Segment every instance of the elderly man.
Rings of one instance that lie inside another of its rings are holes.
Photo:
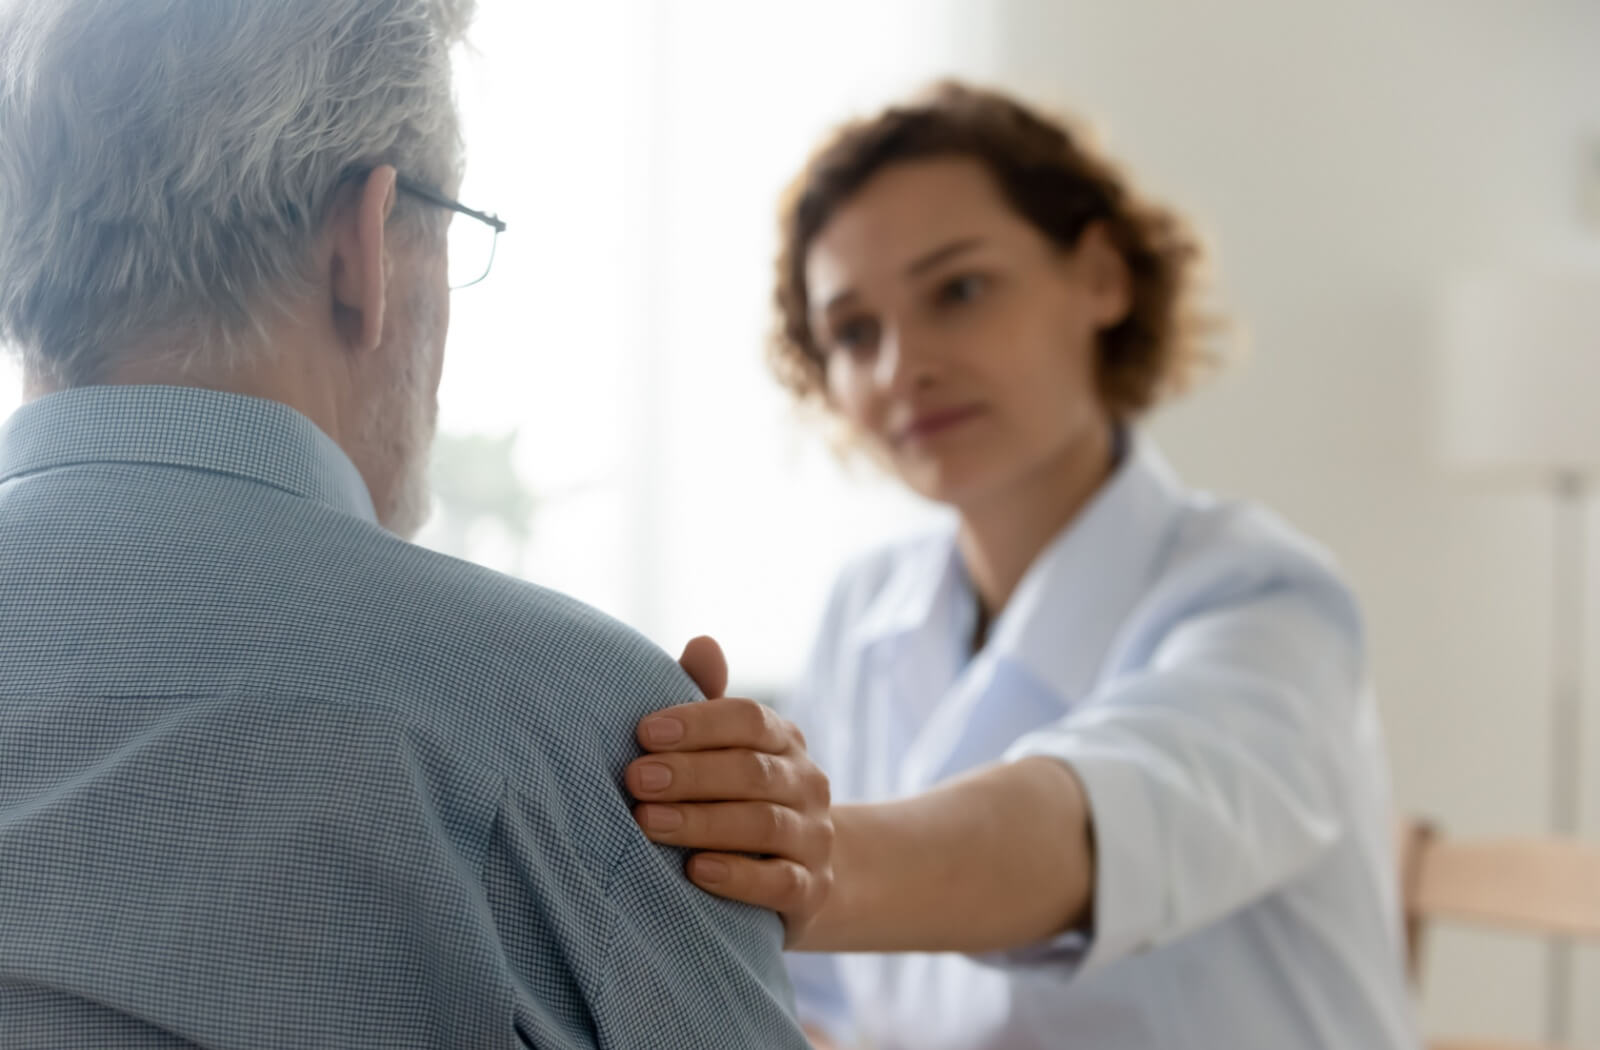
[[[636,635],[575,602],[405,543],[420,519],[453,270],[483,261],[445,258],[445,225],[486,219],[451,200],[460,164],[448,53],[468,16],[462,0],[0,0],[0,337],[20,352],[29,401],[0,431],[0,1045],[8,1047],[798,1047],[773,914],[703,895],[683,878],[681,856],[646,841],[619,786],[641,715],[700,695],[682,670]]]

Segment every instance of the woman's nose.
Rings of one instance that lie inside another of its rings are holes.
[[[886,393],[914,389],[928,385],[935,378],[938,368],[937,358],[925,337],[901,327],[897,326],[887,330],[874,363],[874,384]]]

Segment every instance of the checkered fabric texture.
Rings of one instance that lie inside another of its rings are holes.
[[[193,389],[103,386],[51,395],[22,408],[0,431],[0,1047],[278,1047],[801,1048],[774,915],[709,897],[684,880],[681,854],[649,844],[633,824],[620,773],[637,752],[632,727],[645,712],[699,696],[673,661],[632,631],[568,598],[411,545],[380,529],[360,477],[339,448],[304,417],[276,403]]]

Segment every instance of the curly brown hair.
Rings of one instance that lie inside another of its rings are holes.
[[[914,101],[845,125],[826,140],[786,191],[780,209],[780,242],[776,279],[776,322],[768,359],[780,381],[802,401],[819,401],[824,390],[824,360],[810,324],[805,265],[809,248],[835,212],[878,172],[895,163],[944,157],[970,157],[984,164],[1013,208],[1061,249],[1070,251],[1088,226],[1099,221],[1122,256],[1130,276],[1130,310],[1124,320],[1100,333],[1098,383],[1105,406],[1117,419],[1135,419],[1165,397],[1182,391],[1218,360],[1210,339],[1222,322],[1195,305],[1204,250],[1187,223],[1173,211],[1139,197],[1115,165],[1089,148],[1064,120],[1054,120],[1001,93],[945,80]]]

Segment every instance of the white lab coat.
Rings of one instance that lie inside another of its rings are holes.
[[[790,705],[841,802],[899,798],[987,763],[1048,754],[1071,764],[1087,788],[1095,827],[1097,870],[1093,935],[1072,934],[998,959],[945,954],[790,955],[803,1020],[878,1050],[1044,1050],[1408,1050],[1418,1045],[1403,969],[1386,765],[1357,606],[1327,557],[1269,513],[1184,490],[1151,445],[1136,436],[1113,477],[1078,518],[1038,556],[977,655],[969,655],[977,604],[949,529],[879,551],[846,568],[832,595],[814,652]]]

